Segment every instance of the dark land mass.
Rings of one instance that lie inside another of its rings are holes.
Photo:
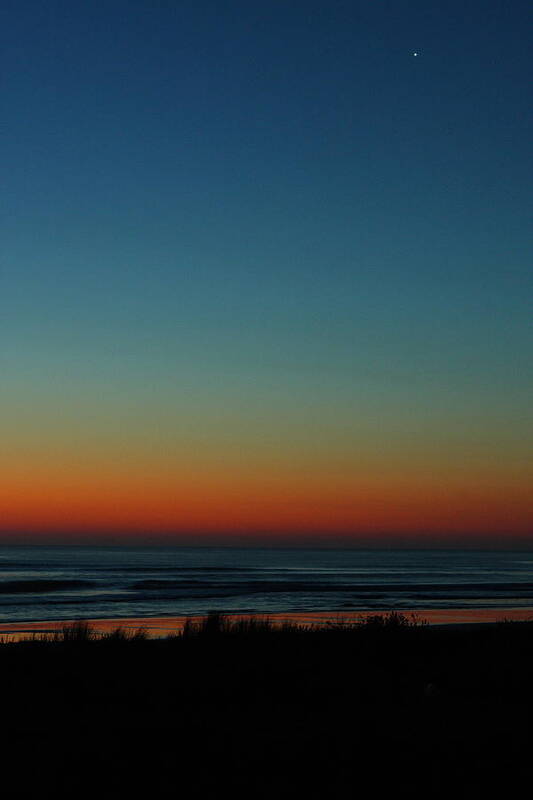
[[[259,798],[516,797],[530,790],[533,776],[531,730],[533,715],[533,623],[519,623],[435,628],[415,625],[401,616],[373,618],[363,624],[302,630],[291,624],[278,628],[255,619],[230,623],[216,615],[172,638],[152,640],[119,632],[99,638],[84,625],[71,626],[50,640],[0,644],[0,672],[2,691],[2,782],[5,797],[198,798]]]

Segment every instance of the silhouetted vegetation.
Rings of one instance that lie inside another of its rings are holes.
[[[68,625],[51,637],[0,645],[3,730],[6,735],[4,786],[12,782],[5,797],[163,797],[212,798],[229,793],[231,798],[342,798],[412,796],[428,798],[437,796],[474,797],[496,791],[515,797],[513,786],[529,777],[530,721],[533,708],[533,624],[525,623],[435,628],[400,614],[303,627],[264,618],[234,618],[214,613],[199,622],[190,621],[180,633],[166,639],[149,639],[144,631],[117,630],[101,636],[83,621]]]

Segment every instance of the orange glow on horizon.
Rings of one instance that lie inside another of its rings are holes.
[[[528,480],[506,481],[500,476],[482,480],[469,480],[464,476],[449,476],[445,482],[441,476],[429,474],[379,475],[354,470],[327,474],[283,471],[278,474],[260,469],[154,471],[144,474],[139,470],[122,471],[90,465],[85,468],[49,467],[43,464],[39,470],[13,470],[2,477],[0,488],[0,530],[9,536],[26,531],[66,534],[73,532],[126,534],[171,533],[214,534],[261,534],[307,536],[326,534],[349,536],[367,533],[376,537],[409,534],[429,537],[440,534],[464,534],[468,537],[510,535],[533,539],[533,519]]]

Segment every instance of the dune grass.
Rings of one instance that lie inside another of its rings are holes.
[[[306,623],[274,619],[268,616],[254,615],[245,617],[228,615],[217,611],[212,611],[202,618],[196,619],[187,618],[181,628],[168,635],[169,640],[214,637],[254,637],[272,635],[297,635],[328,632],[345,633],[367,631],[378,631],[389,632],[422,627],[426,625],[414,614],[406,615],[394,611],[387,614],[378,614],[356,618],[340,617],[334,620],[326,620],[322,622]],[[133,629],[121,625],[107,632],[100,631],[87,620],[78,620],[64,624],[53,632],[34,633],[18,641],[42,641],[69,644],[85,644],[98,641],[120,643],[145,641],[150,638],[149,629],[145,627]],[[0,644],[10,642],[9,637],[0,637]]]
[[[394,797],[408,792],[412,797],[436,797],[444,785],[447,797],[477,797],[481,786],[512,798],[512,780],[530,769],[530,720],[533,713],[533,625],[525,623],[446,629],[423,625],[417,618],[396,613],[306,626],[265,617],[235,617],[213,612],[201,620],[191,619],[171,637],[151,639],[145,631],[122,628],[103,634],[84,621],[69,623],[53,634],[0,646],[1,721],[8,739],[2,755],[9,769],[2,780],[17,780],[5,797],[184,797],[200,800],[221,795],[257,800],[315,798]]]
[[[406,615],[395,611],[385,614],[362,616],[357,618],[340,616],[334,620],[307,623],[285,619],[279,619],[261,615],[233,616],[213,610],[202,618],[187,618],[182,627],[166,636],[169,640],[177,640],[197,638],[227,637],[240,638],[274,635],[297,635],[329,632],[344,633],[368,631],[391,632],[423,627],[427,625],[414,614]],[[102,631],[88,620],[77,620],[65,623],[53,631],[37,631],[17,639],[16,642],[53,642],[73,645],[94,642],[111,642],[118,643],[147,641],[150,637],[149,627],[131,628],[121,625],[109,631]],[[14,639],[9,635],[0,636],[0,645],[12,643]]]

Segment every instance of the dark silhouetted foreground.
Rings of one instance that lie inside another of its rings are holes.
[[[149,640],[141,632],[97,636],[83,622],[67,627],[52,640],[0,645],[3,745],[3,784],[7,797],[112,797],[219,798],[228,792],[231,798],[356,798],[414,796],[482,797],[496,791],[507,797],[516,797],[517,787],[531,785],[531,729],[533,705],[533,624],[522,623],[435,629],[398,616],[372,618],[364,624],[302,630],[292,625],[276,627],[264,619],[231,621],[212,614],[201,624],[188,624],[182,634],[165,640]]]

